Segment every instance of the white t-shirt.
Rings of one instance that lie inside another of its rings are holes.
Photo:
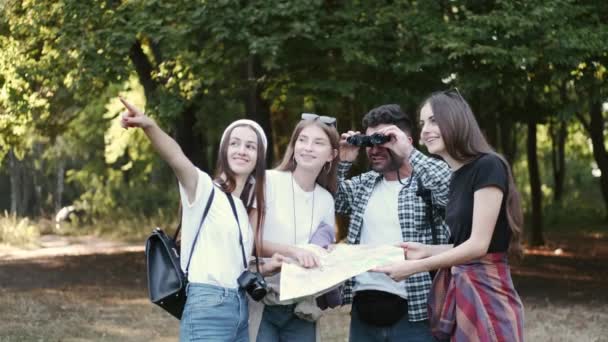
[[[198,238],[188,272],[188,278],[190,282],[203,283],[229,288],[238,288],[237,279],[244,270],[241,249],[239,241],[239,229],[228,199],[219,187],[215,186],[214,198]],[[213,183],[210,176],[197,168],[198,176],[195,199],[190,204],[183,185],[179,184],[182,206],[182,223],[181,266],[184,271],[186,267],[195,236],[212,189]],[[252,252],[253,244],[253,231],[248,219],[246,209],[241,200],[233,195],[243,237],[245,256],[248,259]]]
[[[363,217],[363,223],[361,234],[360,244],[380,245],[381,244],[396,244],[404,241],[403,239],[398,216],[398,199],[399,193],[403,186],[399,181],[387,181],[383,178],[375,187],[371,195]],[[394,281],[384,273],[370,272],[366,272],[356,277],[356,281],[353,291],[355,292],[363,290],[377,290],[391,293],[407,299],[404,281],[398,282]],[[408,182],[405,178],[402,182]]]
[[[309,192],[304,191],[293,178],[291,171],[266,170],[266,210],[263,228],[263,239],[271,242],[291,245],[308,243],[312,235],[323,221],[335,228],[334,200],[332,195],[320,185],[316,184],[314,190]]]

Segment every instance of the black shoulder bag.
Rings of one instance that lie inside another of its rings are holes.
[[[203,224],[213,201],[215,190],[213,186],[211,193],[203,214],[196,234],[194,238],[185,272],[182,270],[180,262],[180,251],[176,243],[177,237],[181,228],[181,221],[172,239],[161,229],[157,227],[147,239],[145,249],[149,297],[151,301],[178,319],[181,319],[186,301],[186,289],[188,282],[188,271],[191,259]]]

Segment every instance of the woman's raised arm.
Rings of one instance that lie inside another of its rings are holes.
[[[127,110],[121,117],[121,124],[123,128],[136,127],[142,129],[151,142],[154,148],[163,160],[165,160],[173,170],[179,181],[185,190],[187,194],[189,202],[194,201],[198,177],[196,168],[192,162],[186,157],[181,148],[174,139],[167,134],[156,124],[154,120],[145,115],[142,111],[124,99],[119,98]]]

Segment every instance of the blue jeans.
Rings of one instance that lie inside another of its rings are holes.
[[[295,305],[266,305],[263,314],[256,342],[316,342],[316,323],[301,319],[294,314]]]
[[[180,342],[195,341],[231,341],[249,342],[248,327],[248,305],[246,295],[243,290],[226,288],[207,284],[195,283],[189,283],[187,290],[187,299],[180,325]]]
[[[375,341],[382,342],[402,341],[411,342],[433,342],[437,341],[432,337],[428,323],[428,320],[416,322],[409,322],[407,313],[396,323],[390,326],[382,327],[370,325],[360,320],[358,316],[357,310],[353,309],[351,312],[351,320],[349,336],[349,342],[371,342]]]

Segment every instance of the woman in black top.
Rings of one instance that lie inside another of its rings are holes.
[[[441,269],[435,278],[429,300],[430,322],[434,335],[440,339],[463,341],[474,339],[482,341],[523,341],[523,306],[513,286],[507,259],[507,252],[521,254],[520,240],[523,218],[520,199],[508,163],[489,146],[482,133],[468,104],[457,91],[434,93],[424,101],[420,111],[421,139],[431,153],[441,156],[450,166],[453,172],[445,220],[451,231],[451,244],[431,246],[413,242],[402,243],[407,260],[375,269],[387,274],[397,281],[419,272]]]

